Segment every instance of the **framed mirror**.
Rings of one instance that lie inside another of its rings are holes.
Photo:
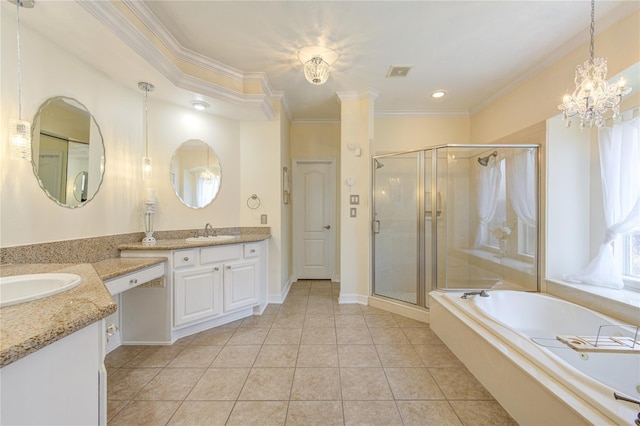
[[[86,107],[75,99],[60,96],[49,99],[41,105],[33,121],[32,132],[32,162],[33,170],[39,184],[49,198],[61,206],[71,208],[81,207],[93,198],[100,188],[103,179],[105,159],[104,141],[99,126]]]
[[[197,139],[192,139],[181,144],[176,150],[172,158],[170,166],[170,177],[172,186],[179,199],[187,206],[193,208],[203,208],[210,204],[216,197],[220,188],[221,178],[221,169],[219,160],[213,149],[206,143]]]

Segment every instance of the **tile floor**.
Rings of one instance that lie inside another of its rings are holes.
[[[107,355],[108,383],[108,419],[110,425],[344,425],[513,425],[517,424],[425,324],[404,317],[366,306],[337,304],[339,284],[326,281],[303,281],[294,283],[283,305],[269,305],[263,315],[244,319],[182,339],[171,346],[122,346]]]

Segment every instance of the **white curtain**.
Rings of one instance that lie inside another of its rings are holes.
[[[213,180],[209,179],[209,180],[203,178],[202,176],[198,175],[196,182],[196,207],[205,207],[210,203],[214,196],[216,192],[219,185],[219,180],[217,177]]]
[[[486,237],[487,227],[484,225],[489,223],[495,215],[498,199],[500,184],[502,177],[500,162],[495,160],[493,156],[486,167],[477,164],[477,199],[478,227],[473,248],[480,248]]]
[[[629,121],[615,124],[612,128],[600,128],[599,133],[599,146],[603,193],[603,199],[606,230],[605,238],[596,256],[582,272],[568,278],[573,281],[619,289],[623,289],[624,285],[617,263],[614,258],[613,242],[617,235],[631,232],[640,229],[640,117]]]
[[[508,193],[512,207],[522,222],[526,225],[535,228],[537,221],[536,188],[536,175],[535,168],[536,152],[532,149],[528,149],[514,154],[506,160],[506,181],[508,188]]]

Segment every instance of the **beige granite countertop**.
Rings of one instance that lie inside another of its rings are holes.
[[[108,259],[98,262],[92,264],[102,281],[106,281],[123,275],[138,271],[151,266],[167,261],[167,257],[155,257],[151,258],[116,258]]]
[[[43,299],[0,308],[0,367],[3,367],[114,313],[118,307],[93,266],[87,263],[82,264],[19,264],[3,265],[0,271],[0,275],[5,276],[25,274],[58,272],[79,274],[83,281],[75,288]]]
[[[140,242],[119,245],[117,249],[124,250],[156,250],[160,251],[186,249],[187,248],[201,247],[223,245],[236,244],[261,241],[268,239],[272,236],[269,233],[260,232],[262,233],[243,233],[230,240],[218,241],[210,241],[188,242],[184,239],[171,239],[159,240],[153,245],[145,245]]]

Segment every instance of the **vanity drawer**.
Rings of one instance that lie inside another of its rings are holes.
[[[138,286],[152,280],[163,276],[165,272],[164,262],[129,274],[124,275],[115,279],[109,280],[104,283],[111,295],[114,295]]]
[[[193,266],[197,264],[196,251],[197,250],[192,249],[188,250],[181,250],[174,252],[173,259],[175,268],[183,267],[188,266]]]
[[[260,244],[256,243],[252,243],[248,244],[244,244],[244,258],[255,258],[260,256]]]
[[[200,262],[202,265],[206,264],[217,263],[242,258],[242,245],[238,244],[234,244],[232,245],[223,245],[219,246],[202,248],[200,255],[201,259]]]

